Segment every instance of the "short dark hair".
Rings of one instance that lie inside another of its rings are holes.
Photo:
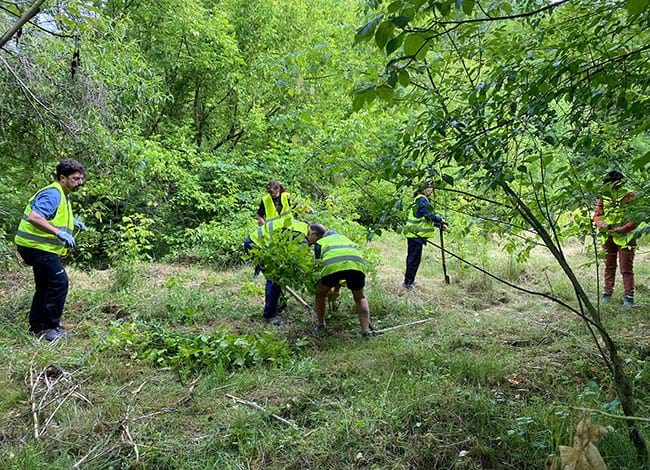
[[[76,160],[70,159],[65,159],[60,161],[56,168],[56,176],[57,180],[61,175],[66,177],[74,173],[79,172],[85,175],[85,169],[83,165]]]
[[[417,188],[413,193],[413,197],[415,197],[419,194],[423,194],[425,189],[429,188],[433,188],[433,182],[429,180],[425,180],[418,183]]]
[[[318,239],[322,238],[327,229],[324,225],[317,223],[311,223],[309,226],[309,230],[313,232],[317,237]]]
[[[611,170],[604,179],[603,182],[604,184],[621,182],[625,177],[623,173],[618,170]]]

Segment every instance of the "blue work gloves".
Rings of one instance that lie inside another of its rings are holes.
[[[81,231],[86,231],[87,229],[85,223],[75,218],[73,220],[74,229],[75,228]]]
[[[57,234],[56,236],[65,243],[67,247],[72,248],[76,246],[76,242],[73,236],[72,235],[67,233],[62,230],[60,230]]]

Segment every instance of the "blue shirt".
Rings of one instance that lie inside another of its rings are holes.
[[[61,202],[61,192],[54,188],[47,188],[38,193],[31,203],[31,209],[48,220],[53,219]]]
[[[417,200],[418,207],[415,213],[416,218],[424,217],[425,219],[433,221],[435,226],[439,226],[443,219],[439,215],[431,213],[429,210],[430,203],[429,199],[425,196],[420,196]]]

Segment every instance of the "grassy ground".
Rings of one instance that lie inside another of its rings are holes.
[[[76,335],[70,340],[49,345],[28,335],[26,315],[31,300],[32,276],[25,268],[6,272],[0,283],[0,359],[5,366],[0,371],[0,456],[3,468],[103,468],[170,468],[295,469],[348,468],[415,469],[542,468],[547,455],[557,453],[559,445],[571,445],[582,407],[606,413],[592,413],[592,420],[607,426],[609,433],[596,443],[610,468],[638,468],[623,419],[616,418],[621,412],[606,369],[581,321],[543,298],[520,293],[449,259],[450,286],[443,283],[438,254],[427,247],[414,292],[401,289],[405,242],[389,234],[376,243],[384,257],[367,290],[375,328],[384,328],[428,317],[430,322],[392,331],[369,341],[361,339],[350,293],[342,294],[336,312],[329,313],[327,335],[312,336],[310,315],[295,301],[289,300],[290,325],[271,329],[276,335],[261,347],[256,341],[268,328],[260,322],[264,283],[252,281],[250,267],[220,272],[196,265],[147,264],[124,267],[118,272],[85,272],[69,268],[71,288],[63,324]],[[616,301],[603,308],[603,318],[619,345],[635,387],[639,417],[650,415],[650,307],[625,311]],[[571,290],[548,257],[536,254],[523,266],[485,246],[469,254],[507,280],[569,300]],[[642,248],[637,258],[637,302],[649,303],[650,254]],[[595,275],[579,243],[570,249],[570,258],[586,285],[595,285]],[[219,349],[228,341],[240,363],[224,361]],[[224,327],[232,333],[216,342],[210,335]],[[174,346],[179,363],[164,363]],[[648,421],[640,423],[646,439],[650,438]],[[149,361],[140,357],[146,348],[155,353]],[[283,360],[288,345],[292,355]]]

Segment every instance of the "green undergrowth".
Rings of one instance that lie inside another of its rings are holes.
[[[3,469],[68,469],[80,462],[79,468],[224,469],[258,468],[281,469],[430,469],[543,468],[547,455],[558,454],[559,445],[570,445],[584,409],[609,432],[595,443],[610,468],[639,469],[609,372],[583,323],[545,298],[517,292],[480,273],[447,263],[451,284],[445,285],[438,253],[426,247],[415,291],[401,289],[406,244],[396,236],[386,235],[373,244],[384,255],[366,289],[375,329],[384,329],[421,320],[426,321],[392,330],[370,340],[361,339],[352,297],[347,290],[328,310],[325,334],[312,334],[313,315],[290,296],[285,316],[292,322],[279,328],[262,323],[264,281],[253,279],[250,265],[228,270],[209,269],[200,265],[141,263],[132,267],[128,284],[115,283],[115,272],[68,270],[72,281],[63,324],[76,336],[67,341],[49,344],[28,335],[26,317],[31,299],[31,273],[18,269],[6,273],[0,285],[4,294],[0,303],[0,388],[0,455]],[[602,317],[619,346],[633,384],[639,417],[650,416],[650,309],[625,310],[615,302],[602,307]],[[532,289],[553,289],[563,298],[569,296],[545,255],[534,253],[530,263],[517,266],[508,255],[494,251],[484,260],[505,276]],[[637,259],[638,302],[648,302],[648,254],[641,250]],[[578,248],[570,258],[586,281],[594,276]],[[41,387],[35,395],[40,436],[36,438],[30,397],[39,374]],[[648,422],[638,422],[645,439],[650,438]]]
[[[157,366],[173,369],[185,376],[210,369],[225,370],[256,366],[265,364],[279,365],[288,360],[292,353],[285,339],[278,338],[271,331],[257,334],[238,334],[223,330],[213,332],[171,331],[163,326],[144,323],[116,324],[109,330],[110,338],[105,343],[107,348],[121,351],[132,357],[148,361]]]

